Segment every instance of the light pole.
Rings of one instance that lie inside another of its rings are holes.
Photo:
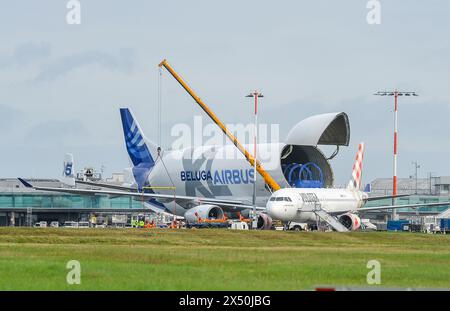
[[[254,92],[246,96],[247,97],[253,97],[254,99],[254,153],[253,172],[254,178],[253,176],[254,181],[253,186],[253,198],[252,225],[252,229],[256,229],[257,225],[256,220],[256,189],[257,168],[256,170],[257,164],[257,146],[258,140],[257,142],[258,132],[258,117],[257,119],[258,111],[258,98],[260,98],[264,97],[261,93],[255,90]]]
[[[429,194],[431,197],[432,193],[432,178],[434,178],[434,176],[432,176],[436,173],[434,172],[429,172]]]
[[[398,132],[398,96],[419,96],[414,92],[406,92],[396,90],[392,91],[379,91],[373,95],[380,96],[394,96],[394,147],[393,170],[393,192],[392,205],[395,205],[396,201],[397,189],[397,154]],[[392,219],[395,220],[397,219],[397,214],[395,208],[392,211]]]
[[[420,165],[416,162],[418,161],[415,161],[411,163],[415,166],[415,193],[417,196],[418,192],[418,170],[420,167]]]

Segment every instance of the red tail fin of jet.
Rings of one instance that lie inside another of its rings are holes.
[[[350,189],[360,189],[361,185],[362,173],[362,165],[364,153],[364,143],[360,143],[358,149],[355,162],[353,166],[352,177],[348,185],[349,190]]]

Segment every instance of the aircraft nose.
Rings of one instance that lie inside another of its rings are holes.
[[[267,205],[267,213],[271,218],[281,220],[286,220],[286,214],[285,207],[282,205],[284,204],[276,203],[272,203]]]
[[[270,202],[267,202],[266,206],[266,210],[267,214],[270,214],[271,211],[273,206],[273,203],[269,201]]]

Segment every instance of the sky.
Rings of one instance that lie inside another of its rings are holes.
[[[252,123],[253,106],[246,96],[253,89],[261,90],[265,97],[261,100],[259,121],[268,124],[280,124],[280,141],[297,122],[314,114],[330,112],[346,112],[350,120],[351,133],[350,146],[341,148],[339,155],[331,161],[337,184],[343,184],[349,179],[358,143],[364,141],[366,145],[363,173],[364,183],[379,177],[392,177],[393,98],[372,96],[375,91],[396,89],[417,92],[420,97],[399,99],[399,178],[414,175],[413,160],[420,164],[419,177],[425,177],[431,172],[435,175],[450,175],[450,92],[450,2],[443,0],[426,1],[412,0],[381,1],[381,24],[367,24],[367,0],[255,1],[127,1],[101,0],[81,1],[81,25],[71,25],[66,22],[67,0],[15,1],[0,0],[0,177],[61,177],[64,153],[73,152],[78,168],[86,166],[103,167],[107,176],[128,166],[118,108],[131,107],[149,140],[157,141],[158,72],[157,65],[165,57],[225,123]],[[195,115],[203,116],[205,125],[209,121],[197,105],[166,72],[162,75],[162,146],[167,149],[173,140],[169,132],[176,123],[191,123]],[[332,149],[324,148],[327,155]]]

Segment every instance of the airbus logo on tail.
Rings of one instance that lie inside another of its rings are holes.
[[[141,147],[144,143],[143,137],[142,136],[137,128],[135,121],[133,119],[133,121],[132,125],[130,129],[130,133],[127,135],[129,139],[129,144],[130,146],[134,146]]]

